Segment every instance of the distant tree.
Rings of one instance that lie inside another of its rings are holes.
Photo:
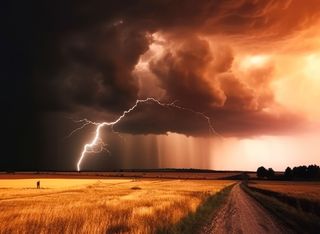
[[[298,174],[297,171],[298,173],[298,168],[297,167],[293,167],[292,172],[292,177],[295,178],[299,175]]]
[[[285,171],[284,175],[286,179],[291,179],[292,177],[292,169],[289,167],[287,167]]]
[[[314,164],[315,165],[309,165],[308,167],[304,165],[302,166],[295,167],[292,169],[289,167],[287,167],[284,173],[284,178],[288,180],[320,180],[320,168],[319,166]],[[277,176],[272,168],[267,169],[262,166],[257,169],[257,177],[260,178],[264,178],[273,179],[280,178],[283,176]]]
[[[309,165],[307,169],[307,176],[309,179],[313,179],[318,178],[320,177],[320,167],[316,165]]]
[[[303,180],[307,179],[310,180],[315,180],[320,179],[320,167],[316,165],[309,165],[308,167],[306,166],[301,166],[295,167],[292,169],[291,176],[294,179],[299,180]]]
[[[263,178],[268,176],[268,171],[262,166],[258,168],[257,171],[257,177],[259,178]]]
[[[268,179],[273,178],[275,175],[275,173],[273,169],[271,168],[269,168],[267,172],[267,175]]]
[[[292,171],[293,177],[295,178],[302,179],[306,179],[307,177],[307,167],[305,166],[297,166],[299,167],[294,167]]]

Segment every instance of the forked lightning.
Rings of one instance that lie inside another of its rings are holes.
[[[137,107],[139,103],[153,102],[165,107],[171,107],[190,112],[199,115],[204,118],[208,122],[209,130],[211,134],[219,135],[214,129],[211,122],[210,118],[203,113],[195,111],[191,109],[179,106],[175,104],[177,102],[167,103],[163,103],[156,99],[151,97],[137,101],[130,109],[124,111],[120,117],[114,121],[110,122],[105,122],[99,123],[91,121],[87,119],[82,119],[73,122],[80,123],[84,124],[77,128],[70,133],[68,137],[72,136],[76,132],[82,129],[88,125],[97,125],[94,137],[90,143],[85,144],[82,151],[79,159],[77,163],[77,170],[80,171],[80,167],[83,160],[88,153],[98,153],[104,150],[106,150],[109,152],[106,146],[107,146],[103,141],[100,136],[100,130],[105,126],[110,126],[113,131],[113,126],[121,121],[126,115],[132,111]]]

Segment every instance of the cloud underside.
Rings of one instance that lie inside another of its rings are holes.
[[[35,58],[34,62],[36,77],[34,81],[37,104],[40,111],[57,111],[75,113],[83,109],[119,115],[144,96],[142,90],[146,90],[149,95],[154,93],[164,102],[178,101],[180,106],[204,113],[212,119],[213,126],[219,133],[229,135],[241,135],[278,134],[299,126],[303,118],[291,113],[276,103],[271,85],[275,78],[272,74],[276,66],[271,62],[262,67],[250,68],[241,73],[234,69],[235,60],[238,54],[233,44],[260,46],[264,44],[273,43],[292,37],[298,32],[313,25],[318,18],[319,7],[316,0],[303,2],[299,0],[273,1],[234,0],[202,1],[189,0],[182,3],[178,1],[120,1],[82,1],[71,6],[55,0],[51,5],[42,2],[34,11],[35,29]],[[188,135],[209,135],[207,122],[200,115],[172,108],[165,108],[154,103],[142,104],[115,127],[122,132],[138,134],[176,132]],[[136,73],[141,57],[145,59],[145,67]],[[152,51],[152,45],[162,49]]]

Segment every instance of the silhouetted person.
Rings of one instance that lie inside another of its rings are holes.
[[[40,181],[37,181],[37,189],[40,189]]]

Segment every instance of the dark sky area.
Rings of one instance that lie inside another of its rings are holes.
[[[192,137],[212,137],[205,118],[188,110],[200,112],[211,118],[216,131],[226,137],[245,138],[268,134],[279,135],[298,128],[307,122],[305,116],[282,103],[273,85],[278,71],[277,63],[270,62],[254,67],[263,57],[250,57],[247,62],[251,67],[247,69],[244,64],[247,54],[265,54],[285,41],[299,36],[302,31],[315,25],[318,19],[320,5],[314,0],[309,0],[307,5],[297,0],[276,1],[230,0],[179,1],[171,0],[104,1],[100,0],[86,1],[11,1],[2,7],[4,27],[1,45],[2,63],[1,76],[2,130],[0,170],[73,170],[81,149],[93,133],[95,127],[90,125],[71,138],[66,138],[71,131],[80,125],[71,121],[86,118],[98,122],[114,120],[135,104],[136,100],[153,97],[167,103],[175,102],[184,109],[162,107],[155,102],[142,103],[113,128],[117,131],[126,135],[132,140],[135,135],[140,139],[132,155],[136,160],[130,160],[124,156],[125,144],[109,129],[104,129],[105,137],[114,155],[88,163],[88,169],[105,169],[159,167],[158,156],[153,158],[149,155],[159,152],[155,137],[170,132]],[[146,138],[150,135],[148,155],[139,150]]]

